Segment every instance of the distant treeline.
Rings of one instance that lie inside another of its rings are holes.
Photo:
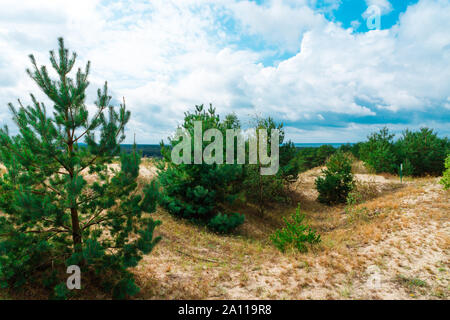
[[[339,150],[343,153],[352,154],[356,159],[360,159],[377,173],[398,173],[401,164],[403,175],[421,176],[426,175],[440,176],[444,170],[444,163],[445,159],[450,152],[450,140],[446,137],[440,138],[433,129],[425,128],[416,131],[406,130],[399,135],[398,139],[394,140],[395,134],[391,133],[387,127],[385,127],[377,132],[373,132],[368,136],[366,141],[350,144],[344,144],[336,148],[331,145],[322,145],[318,148],[312,147],[300,148],[295,158],[300,172],[319,166],[324,165],[327,159]]]
[[[137,144],[136,147],[137,150],[142,152],[142,156],[145,157],[161,157],[161,148],[159,144]],[[121,144],[121,150],[127,152],[131,152],[133,147],[133,144]]]
[[[332,154],[331,150],[335,150],[339,148],[333,147],[331,144],[317,144],[317,146],[309,146],[295,145],[296,149],[307,155],[311,158],[311,162],[318,165],[322,165],[328,156]],[[161,148],[159,144],[137,144],[136,147],[138,151],[141,151],[144,157],[161,157]],[[134,144],[121,144],[121,149],[126,152],[131,152]],[[352,144],[341,144],[340,148],[350,148]],[[315,160],[316,156],[316,151],[320,159]]]
[[[393,141],[394,135],[390,133],[388,129],[384,128],[379,132],[375,132],[368,136],[367,140],[363,142],[342,144],[309,144],[296,144],[295,149],[297,150],[294,159],[290,160],[296,163],[300,173],[315,167],[324,165],[327,159],[337,151],[341,151],[345,153],[350,153],[356,158],[362,160],[377,173],[385,172],[394,173],[398,172],[399,165],[403,164],[404,174],[420,176],[425,174],[438,175],[442,174],[444,167],[444,160],[449,151],[449,142],[448,138],[439,138],[433,130],[426,128],[416,131],[412,131],[406,130],[397,141]],[[137,150],[141,152],[144,157],[162,157],[161,152],[161,146],[158,144],[137,144]],[[121,149],[126,152],[131,152],[133,144],[122,144]]]
[[[159,144],[136,144],[136,149],[141,152],[143,157],[162,157],[161,152],[161,148]],[[123,151],[127,153],[131,152],[133,148],[133,144],[121,144],[120,146],[122,151]],[[81,147],[85,147],[86,145],[85,143],[81,143],[79,144]]]
[[[331,144],[317,144],[317,146],[305,146],[296,144],[295,146],[297,150],[301,151],[302,154],[306,154],[310,159],[311,157],[311,162],[320,166],[332,152],[330,153],[331,150],[339,149]],[[141,151],[144,157],[161,157],[161,148],[159,144],[137,144],[136,146],[137,150]],[[131,144],[121,144],[121,149],[126,152],[131,152],[133,145]],[[338,144],[340,149],[346,149],[351,148],[352,144]],[[316,158],[316,151],[319,157],[318,162],[313,159]]]

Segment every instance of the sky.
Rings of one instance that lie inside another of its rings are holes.
[[[57,38],[63,35],[67,47],[78,54],[77,66],[82,67],[91,60],[90,84],[86,103],[93,114],[96,91],[107,80],[115,105],[125,97],[128,108],[132,114],[126,130],[127,142],[131,142],[135,133],[137,143],[157,143],[171,135],[184,118],[184,112],[194,110],[195,105],[212,103],[222,117],[232,112],[240,117],[244,127],[256,116],[263,117],[269,116],[284,123],[287,138],[298,143],[351,142],[362,141],[370,133],[384,126],[399,134],[407,128],[414,130],[426,126],[433,128],[442,136],[450,136],[450,0],[173,0],[87,1],[0,0],[0,126],[8,125],[12,134],[16,132],[7,104],[20,98],[25,104],[30,102],[29,93],[34,93],[42,101],[48,101],[26,74],[25,69],[30,67],[29,54],[34,54],[39,65],[49,65],[48,51],[57,48]],[[380,15],[380,28],[373,28],[373,15],[378,11]]]

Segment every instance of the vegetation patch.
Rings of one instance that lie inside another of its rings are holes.
[[[283,218],[285,225],[283,228],[276,231],[269,237],[273,243],[280,251],[284,252],[288,246],[292,246],[301,252],[307,252],[308,250],[307,244],[311,245],[319,243],[321,239],[320,235],[316,234],[316,231],[312,230],[309,226],[304,224],[305,215],[300,213],[300,206],[298,206],[295,213],[290,218],[291,221],[285,218]]]

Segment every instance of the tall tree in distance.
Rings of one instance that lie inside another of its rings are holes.
[[[9,105],[20,134],[11,137],[6,126],[0,130],[0,160],[8,170],[0,179],[0,243],[0,287],[16,287],[40,281],[57,296],[63,297],[67,295],[65,266],[76,265],[81,267],[83,278],[89,278],[120,299],[136,293],[138,289],[128,268],[136,266],[143,254],[149,253],[160,238],[153,237],[154,228],[160,223],[143,214],[154,212],[157,199],[157,187],[153,182],[139,189],[137,181],[141,156],[134,149],[132,153],[120,154],[120,143],[125,139],[124,129],[130,117],[124,102],[117,109],[110,104],[107,83],[97,93],[95,114],[90,116],[85,102],[90,62],[83,71],[80,67],[73,78],[69,77],[78,56],[65,48],[63,39],[59,38],[58,52],[50,51],[50,62],[58,77],[52,80],[45,66],[38,67],[34,57],[30,55],[32,66],[27,72],[53,105],[53,111],[50,115],[46,106],[31,94],[32,105],[25,107],[19,99],[17,108]],[[120,170],[107,165],[120,155]],[[86,174],[90,174],[96,179],[85,179]]]

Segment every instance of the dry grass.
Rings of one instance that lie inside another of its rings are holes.
[[[270,210],[261,218],[250,208],[241,208],[246,214],[246,223],[231,236],[220,236],[181,220],[176,220],[161,208],[154,216],[164,222],[158,231],[163,237],[163,241],[134,271],[143,290],[137,298],[144,299],[358,299],[447,299],[449,295],[449,218],[450,208],[449,193],[444,191],[433,178],[412,179],[400,186],[398,177],[384,177],[367,174],[357,174],[358,190],[363,196],[359,204],[351,207],[362,215],[351,220],[345,205],[328,207],[318,203],[313,185],[320,168],[316,168],[305,173],[293,184],[294,200],[299,202],[309,224],[322,235],[323,242],[305,255],[291,250],[283,255],[273,247],[268,239],[269,235],[281,225],[281,220],[295,210],[295,204],[282,206]],[[399,283],[398,274],[410,279],[419,279],[427,284],[412,292],[410,287]],[[367,281],[374,275],[380,278],[380,287],[371,287]]]
[[[357,174],[373,174],[374,172],[374,170],[366,165],[364,162],[356,159],[352,156],[353,161],[352,166],[352,173]]]
[[[217,235],[183,220],[178,220],[160,208],[151,216],[164,222],[156,231],[164,238],[151,254],[147,255],[133,271],[141,290],[136,299],[449,299],[450,192],[442,190],[436,178],[409,178],[401,184],[396,176],[382,176],[370,174],[359,168],[355,173],[360,201],[351,206],[341,205],[330,207],[318,203],[313,183],[322,168],[316,168],[302,174],[291,187],[293,203],[269,209],[263,218],[250,206],[235,208],[246,214],[246,221],[234,234],[226,236]],[[269,241],[269,235],[281,225],[282,219],[294,212],[297,201],[307,218],[307,222],[322,235],[322,243],[304,254],[291,250],[282,255]],[[152,160],[145,160],[141,165],[140,184],[147,183],[156,173]],[[379,283],[374,286],[371,281],[375,277]]]

